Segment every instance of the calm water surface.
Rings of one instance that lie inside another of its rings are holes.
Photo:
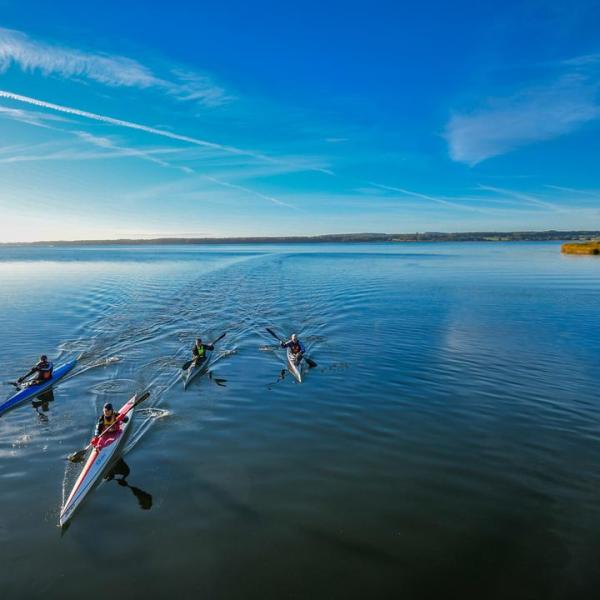
[[[284,598],[597,598],[600,581],[600,330],[600,259],[561,256],[558,244],[461,244],[19,248],[0,248],[0,380],[14,380],[43,351],[59,362],[81,355],[75,374],[55,389],[53,401],[36,409],[28,404],[0,418],[0,597],[4,600],[26,598],[101,598],[108,586],[131,598],[279,599]],[[61,504],[79,470],[63,457],[86,444],[103,402],[121,403],[145,388],[152,397],[140,408],[126,456],[129,488],[108,480],[93,492],[62,537],[57,525]],[[284,371],[284,356],[274,348],[267,325],[284,334],[299,332],[317,365],[299,386]],[[209,376],[197,379],[184,394],[180,368],[197,333],[210,340],[226,331]]]

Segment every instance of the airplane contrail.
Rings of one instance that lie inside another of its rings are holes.
[[[85,118],[121,127],[142,131],[150,134],[157,135],[171,139],[233,154],[248,156],[270,162],[279,162],[277,160],[265,155],[248,151],[233,147],[174,133],[167,131],[128,121],[48,102],[30,97],[17,94],[8,91],[0,90],[0,98],[3,98],[55,111]]]

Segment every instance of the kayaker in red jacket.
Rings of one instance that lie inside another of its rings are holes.
[[[204,344],[201,338],[197,338],[193,347],[192,352],[194,360],[194,366],[196,366],[206,358],[206,352],[215,350],[213,344]]]
[[[21,377],[17,380],[19,384],[35,373],[37,375],[27,384],[32,385],[37,385],[49,380],[52,376],[53,368],[53,364],[48,359],[46,355],[41,355],[38,363],[26,374]]]
[[[99,418],[96,427],[94,435],[91,442],[95,447],[100,435],[109,427],[115,424],[119,416],[119,412],[115,412],[111,403],[106,403],[103,408],[103,413]],[[129,417],[125,416],[121,421],[126,423]]]

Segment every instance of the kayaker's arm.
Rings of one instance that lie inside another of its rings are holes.
[[[18,378],[16,382],[21,383],[26,379],[38,371],[38,365],[36,364],[28,373]]]

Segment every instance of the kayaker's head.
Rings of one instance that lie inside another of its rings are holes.
[[[40,361],[43,362],[47,362],[48,358],[47,359],[47,355],[44,354],[40,356]]]
[[[202,340],[201,338],[197,338],[196,341],[196,346],[201,346],[202,344]]]
[[[106,403],[103,408],[103,411],[104,415],[109,416],[111,416],[113,412],[113,407],[111,403]]]
[[[296,333],[292,334],[291,339],[293,342],[297,342],[298,338]]]

